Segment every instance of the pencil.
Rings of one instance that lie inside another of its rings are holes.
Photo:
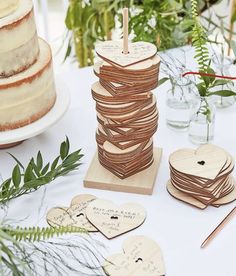
[[[211,233],[205,240],[201,245],[201,248],[203,248],[207,246],[210,242],[210,241],[214,239],[215,237],[224,227],[233,217],[236,213],[236,207],[234,207],[230,212],[221,222]]]

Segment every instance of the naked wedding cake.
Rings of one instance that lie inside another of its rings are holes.
[[[24,126],[33,122],[45,115],[53,106],[56,100],[56,96],[52,64],[52,56],[50,46],[43,40],[38,38],[35,23],[32,0],[0,0],[0,131],[15,129]]]

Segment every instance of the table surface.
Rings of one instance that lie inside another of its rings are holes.
[[[107,246],[109,253],[121,252],[122,241],[133,235],[145,235],[155,240],[162,249],[168,276],[236,276],[235,258],[236,254],[236,218],[232,220],[209,246],[204,249],[200,249],[201,243],[212,230],[233,207],[235,203],[230,204],[219,208],[209,207],[205,210],[200,210],[177,200],[170,196],[166,190],[166,183],[169,178],[168,157],[175,150],[185,147],[196,147],[189,142],[187,132],[175,132],[167,128],[165,121],[165,98],[166,92],[169,88],[168,82],[153,91],[157,98],[158,107],[160,112],[159,128],[154,137],[155,146],[163,147],[163,155],[154,190],[152,196],[132,194],[83,188],[83,180],[89,165],[96,150],[95,133],[97,125],[95,107],[90,91],[90,86],[98,79],[94,76],[92,68],[78,69],[73,65],[71,68],[61,76],[68,86],[68,93],[71,93],[71,106],[62,120],[41,135],[26,141],[22,144],[12,149],[0,151],[0,172],[3,179],[8,177],[12,169],[14,162],[6,152],[10,152],[20,159],[25,165],[29,158],[36,155],[39,149],[48,161],[56,156],[60,144],[67,135],[70,139],[72,150],[82,148],[85,155],[83,163],[78,172],[57,180],[53,183],[31,194],[12,201],[8,211],[8,218],[25,219],[19,224],[47,226],[45,218],[47,212],[51,207],[60,206],[69,206],[71,199],[76,195],[86,193],[92,194],[100,198],[111,199],[116,203],[135,202],[142,204],[147,209],[147,218],[144,224],[135,230],[109,241],[98,233],[93,235]],[[236,110],[236,104],[226,109],[217,110],[214,144],[221,146],[231,153],[235,158],[236,154],[235,132]],[[172,50],[173,55],[178,53]],[[192,59],[187,58],[187,62]]]

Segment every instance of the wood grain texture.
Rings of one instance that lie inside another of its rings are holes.
[[[96,106],[98,125],[96,133],[96,140],[98,148],[98,158],[101,165],[117,177],[121,179],[126,179],[146,169],[152,165],[154,161],[153,154],[153,145],[152,138],[158,128],[159,113],[157,107],[155,95],[150,91],[158,86],[158,81],[160,62],[160,58],[156,54],[157,49],[154,45],[144,42],[138,42],[127,44],[127,20],[128,10],[124,8],[124,28],[126,32],[124,40],[125,49],[122,50],[122,41],[107,41],[98,45],[95,50],[102,60],[94,65],[94,73],[99,78],[99,82],[94,83],[91,90],[93,98],[96,102]]]
[[[77,227],[82,228],[90,232],[97,232],[97,228],[94,227],[88,220],[86,216],[85,211],[87,207],[90,203],[96,199],[96,197],[92,195],[83,194],[77,196],[72,199],[70,207],[55,207],[49,210],[47,214],[47,221],[49,225],[53,227],[58,226],[73,226]]]
[[[96,199],[87,206],[86,211],[86,215],[88,219],[103,235],[109,239],[114,238],[130,231],[138,227],[143,224],[146,218],[146,212],[144,208],[140,205],[135,203],[126,203],[120,206],[116,206],[113,202],[103,199]]]
[[[187,149],[180,149],[171,154],[169,159],[170,175],[170,180],[167,184],[167,189],[170,194],[177,199],[190,204],[201,209],[204,209],[210,205],[218,207],[236,200],[236,192],[235,181],[231,174],[234,168],[234,160],[231,155],[221,148],[210,144],[200,146],[197,150]]]
[[[144,236],[134,236],[128,238],[123,244],[123,253],[120,253],[112,255],[107,258],[103,266],[105,273],[110,276],[165,276],[165,267],[163,258],[161,250],[157,243],[149,238]]]
[[[150,167],[145,170],[123,180],[119,178],[103,167],[99,162],[97,152],[95,155],[91,163],[84,180],[84,186],[88,188],[92,188],[115,191],[133,193],[151,195],[155,184],[156,177],[160,164],[162,153],[162,148],[154,148],[154,161]]]
[[[132,65],[145,60],[153,57],[156,55],[157,49],[155,45],[147,42],[141,42],[129,43],[128,47],[129,51],[129,53],[125,55],[121,52],[123,52],[123,42],[121,41],[105,41],[105,42],[98,44],[95,50],[96,52],[102,59],[115,66],[125,67],[131,65]]]

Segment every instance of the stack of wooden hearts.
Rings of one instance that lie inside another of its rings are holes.
[[[171,154],[169,159],[170,171],[170,180],[168,183],[167,188],[170,194],[174,197],[197,207],[203,209],[210,205],[217,207],[224,204],[230,203],[236,199],[236,193],[235,182],[231,174],[234,168],[234,161],[231,155],[221,148],[216,146],[207,144],[199,147],[197,150],[185,149],[178,150]]]
[[[156,100],[151,90],[157,87],[160,62],[160,58],[156,55],[157,50],[155,46],[149,43],[143,42],[133,43],[129,45],[129,54],[122,54],[122,42],[112,41],[107,41],[95,47],[98,55],[102,60],[94,65],[94,73],[99,77],[99,81],[92,85],[92,93],[93,97],[96,102],[97,118],[99,124],[96,135],[96,139],[98,146],[98,157],[101,164],[112,173],[122,179],[126,178],[139,172],[149,167],[153,162],[153,146],[152,137],[156,131],[158,126],[158,111],[156,105]]]

